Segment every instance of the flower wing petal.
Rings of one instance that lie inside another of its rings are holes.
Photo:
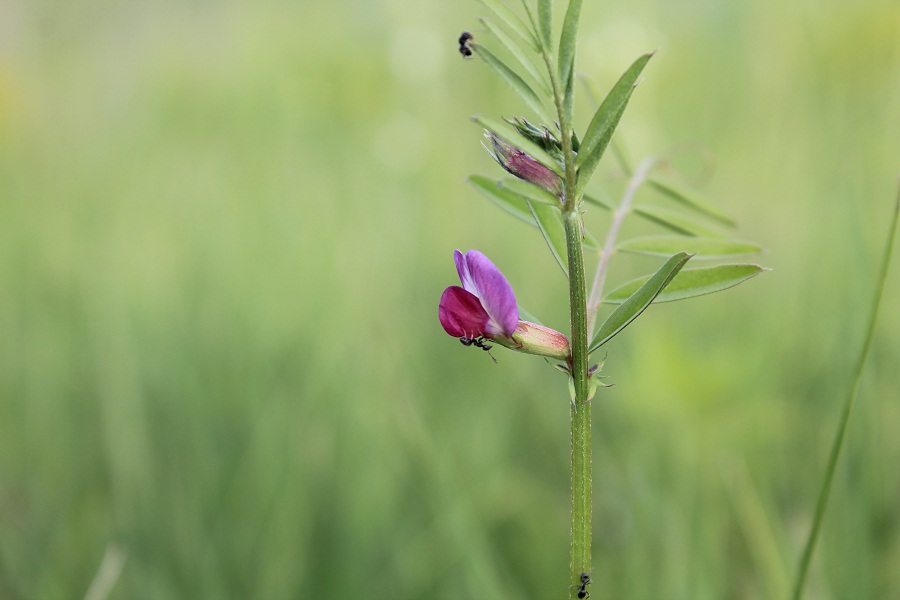
[[[454,260],[461,283],[463,288],[473,294],[478,295],[468,267],[466,256],[457,249],[454,252]]]
[[[511,286],[507,280],[495,265],[482,253],[476,250],[471,250],[463,257],[467,273],[470,277],[475,290],[470,290],[477,296],[491,321],[488,325],[488,333],[496,335],[501,333],[510,337],[515,331],[519,317],[516,299]]]
[[[485,335],[490,318],[477,297],[459,286],[450,286],[443,292],[439,305],[439,319],[446,332],[453,337],[461,337],[474,338]]]

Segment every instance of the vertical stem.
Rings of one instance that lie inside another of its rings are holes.
[[[572,337],[572,373],[575,391],[575,401],[571,407],[571,539],[570,585],[578,586],[581,573],[590,573],[592,560],[591,547],[592,468],[591,451],[591,404],[586,400],[588,383],[587,376],[587,309],[580,215],[575,210],[564,213],[569,270]],[[571,587],[571,595],[575,597],[577,590]]]
[[[553,97],[559,120],[565,172],[562,212],[566,237],[568,266],[571,327],[571,373],[575,394],[571,410],[571,516],[570,579],[569,598],[577,598],[582,573],[590,573],[592,560],[591,545],[592,538],[591,525],[592,490],[591,467],[591,407],[587,400],[588,390],[588,355],[587,300],[583,248],[583,227],[579,210],[580,200],[576,193],[577,176],[572,142],[573,126],[564,109],[564,99],[557,73],[550,53],[544,48],[543,57],[550,77]]]

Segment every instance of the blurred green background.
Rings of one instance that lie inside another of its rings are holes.
[[[506,273],[523,305],[554,327],[567,331],[565,282],[538,234],[490,205],[464,180],[469,173],[497,174],[470,114],[528,115],[517,98],[478,61],[461,61],[455,39],[465,29],[490,46],[475,1],[135,2],[1,0],[0,28],[0,598],[81,598],[97,577],[93,598],[136,598],[248,598],[497,599],[562,597],[568,584],[568,398],[564,379],[539,359],[496,350],[499,365],[445,335],[436,320],[439,293],[456,281],[451,250],[479,247]],[[775,270],[723,294],[655,307],[611,344],[605,370],[614,386],[594,399],[595,547],[592,598],[717,600],[783,597],[795,570],[866,317],[900,168],[900,9],[896,2],[647,2],[584,3],[578,69],[606,90],[638,54],[658,48],[619,130],[633,155],[674,154],[695,183],[739,219],[742,235],[769,248],[759,261]],[[900,310],[900,274],[895,266],[810,582],[809,599],[900,598]],[[611,274],[614,284],[653,269],[658,261],[622,257]],[[623,184],[610,163],[593,188],[617,195]],[[604,236],[608,215],[588,210],[587,228]],[[583,95],[576,109],[583,128],[593,108]]]

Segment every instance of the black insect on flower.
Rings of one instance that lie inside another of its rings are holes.
[[[461,55],[465,58],[471,57],[473,53],[470,43],[474,38],[472,34],[468,32],[463,32],[460,36],[458,41],[459,43],[459,51]]]

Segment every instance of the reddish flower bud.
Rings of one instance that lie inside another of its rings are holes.
[[[491,132],[486,131],[485,136],[489,143],[486,147],[493,157],[506,171],[518,178],[536,185],[558,196],[562,193],[562,181],[559,176],[550,169],[523,151],[513,147]]]

